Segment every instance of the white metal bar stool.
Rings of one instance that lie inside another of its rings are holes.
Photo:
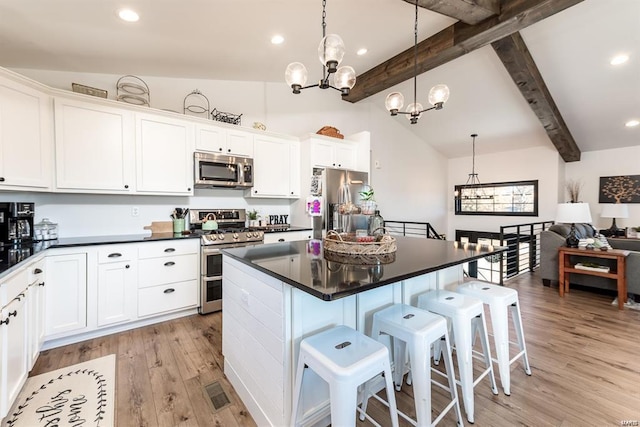
[[[471,281],[458,286],[457,292],[477,298],[489,306],[492,323],[492,332],[494,337],[499,374],[504,393],[510,396],[510,365],[522,356],[526,375],[532,375],[527,354],[517,290],[480,281]],[[509,331],[508,310],[510,310],[518,343],[509,341]],[[519,352],[510,360],[509,344],[518,345]]]
[[[383,373],[385,378],[388,403],[392,427],[398,427],[398,418],[392,379],[389,352],[386,346],[347,326],[338,326],[306,338],[301,341],[295,384],[291,423],[295,426],[302,425],[305,420],[298,420],[300,409],[302,385],[305,368],[310,368],[329,384],[330,396],[331,422],[333,426],[355,426],[357,410],[376,425],[375,421],[365,413],[365,407],[361,411],[357,406],[358,386]]]
[[[418,296],[418,307],[446,317],[453,333],[453,340],[455,347],[463,399],[467,419],[470,423],[474,423],[474,388],[485,376],[489,375],[491,383],[492,392],[497,395],[498,391],[495,380],[482,300],[465,295],[444,290],[434,290]],[[474,381],[473,372],[473,360],[474,356],[473,343],[476,331],[479,331],[482,349],[482,354],[486,369]]]
[[[405,304],[396,304],[377,312],[373,316],[372,337],[378,339],[382,333],[391,336],[394,342],[401,341],[403,345],[395,346],[394,355],[396,373],[403,374],[405,361],[404,351],[405,343],[408,348],[414,394],[415,407],[417,419],[414,420],[398,410],[398,414],[411,423],[420,426],[432,426],[437,424],[451,408],[455,408],[458,424],[462,426],[462,421],[453,368],[450,344],[445,317]],[[443,336],[445,340],[445,364],[448,387],[431,379],[431,370],[444,376],[441,372],[431,368],[431,344],[435,341],[439,341]],[[451,401],[432,423],[431,417],[431,383],[450,392]],[[365,412],[371,393],[369,387],[365,385],[362,408]]]

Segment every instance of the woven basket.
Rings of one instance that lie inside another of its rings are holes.
[[[344,139],[344,135],[340,134],[339,130],[337,128],[330,126],[324,126],[319,130],[315,133],[322,135],[341,139]]]
[[[360,256],[392,253],[397,250],[396,239],[392,236],[387,234],[383,235],[380,241],[372,242],[357,242],[354,235],[345,235],[338,233],[331,229],[323,240],[323,244],[324,250],[340,254],[351,256]]]
[[[324,250],[324,258],[328,261],[337,262],[342,264],[346,264],[362,266],[371,266],[383,264],[388,264],[394,262],[396,258],[396,252],[375,254],[348,254],[350,255]]]

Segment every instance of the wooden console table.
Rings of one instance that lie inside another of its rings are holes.
[[[623,250],[611,249],[607,251],[581,249],[565,247],[559,247],[559,294],[562,298],[565,292],[569,294],[569,273],[582,274],[614,279],[617,281],[618,305],[620,310],[624,309],[624,304],[627,300],[626,267],[626,261],[629,251]],[[570,256],[580,256],[601,259],[611,259],[616,260],[616,268],[608,272],[578,269],[570,263]]]

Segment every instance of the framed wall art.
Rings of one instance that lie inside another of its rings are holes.
[[[626,175],[620,176],[600,177],[599,194],[599,203],[640,203],[640,175]]]

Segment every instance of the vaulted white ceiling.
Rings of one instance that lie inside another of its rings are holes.
[[[127,1],[69,0],[1,0],[0,5],[0,67],[213,79],[283,82],[283,91],[289,90],[282,79],[288,62],[299,61],[307,65],[311,80],[318,80],[322,69],[315,52],[321,36],[321,0],[131,0]],[[625,128],[625,121],[640,118],[640,0],[586,0],[522,31],[522,35],[581,152],[640,144],[640,127]],[[551,146],[544,130],[491,48],[486,46],[418,77],[418,101],[426,105],[428,88],[437,83],[446,83],[451,88],[451,98],[443,110],[424,114],[417,125],[410,125],[404,117],[388,118],[400,122],[449,158],[470,155],[470,133],[478,133],[477,153],[485,153],[547,144]],[[348,49],[343,62],[361,73],[412,46],[414,7],[403,0],[327,0],[327,33],[340,33]],[[426,38],[454,23],[453,19],[422,9],[419,13],[419,40]],[[139,23],[126,23],[117,18],[117,9],[127,6],[141,14]],[[626,65],[616,67],[608,64],[612,56],[624,52],[631,57]],[[394,87],[411,99],[413,82],[408,81]],[[383,107],[385,92],[361,101]],[[274,34],[282,34],[286,41],[277,47],[269,42]],[[366,55],[357,57],[356,52],[361,46],[369,49]]]

